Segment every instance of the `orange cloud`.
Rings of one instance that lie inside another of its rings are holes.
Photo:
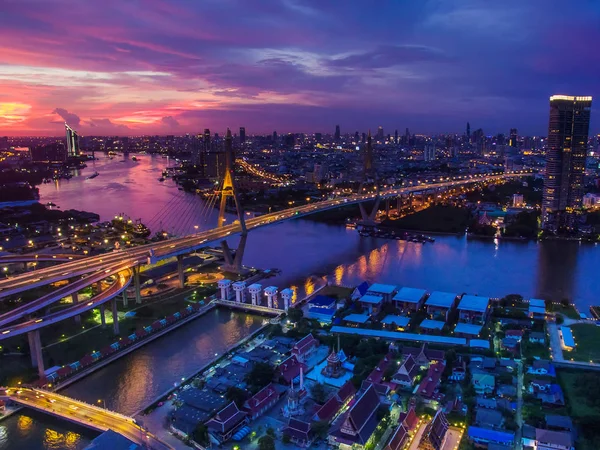
[[[28,118],[28,114],[31,108],[31,105],[17,102],[0,102],[0,126],[5,125],[11,125],[17,123],[23,122]]]

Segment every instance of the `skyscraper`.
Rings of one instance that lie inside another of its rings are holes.
[[[546,172],[544,182],[542,209],[542,218],[544,225],[548,225],[549,221],[553,221],[555,227],[568,226],[572,224],[572,212],[582,206],[583,186],[592,97],[553,95],[550,99],[549,129],[547,142],[548,146],[546,157]]]
[[[356,131],[354,137],[354,142],[357,143],[358,143],[360,139],[359,133],[360,132]]]
[[[66,132],[67,150],[67,157],[74,157],[79,156],[80,152],[79,145],[79,137],[76,131],[71,128],[66,122],[65,125]]]
[[[467,142],[469,142],[470,144],[471,134],[470,124],[468,121],[466,127]]]
[[[424,161],[435,161],[436,157],[436,150],[435,143],[431,142],[427,142],[424,147]]]
[[[334,141],[339,141],[341,139],[340,126],[338,125],[336,125],[334,139],[336,140]]]
[[[396,128],[394,135],[394,143],[397,144],[398,144],[398,131]]]
[[[511,128],[510,131],[510,137],[509,146],[515,148],[519,147],[518,146],[517,142],[518,140],[518,133],[516,128]]]
[[[382,126],[379,126],[378,129],[376,137],[377,142],[378,141],[383,142],[384,138],[384,131]]]
[[[246,139],[246,132],[245,127],[240,127],[239,132],[240,144],[242,145],[245,143]]]

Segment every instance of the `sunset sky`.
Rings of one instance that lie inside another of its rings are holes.
[[[472,130],[480,127],[489,135],[517,127],[522,134],[547,134],[548,98],[551,94],[594,95],[591,133],[600,133],[600,2],[596,0],[341,0],[1,0],[0,5],[0,135],[62,135],[64,120],[84,135],[118,134],[123,135],[196,133],[207,127],[217,131],[245,126],[248,133],[303,131],[332,132],[338,123],[343,133],[383,126],[386,134],[409,127],[413,133],[462,132],[468,120]]]

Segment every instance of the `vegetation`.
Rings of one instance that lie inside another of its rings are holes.
[[[244,390],[234,386],[232,386],[227,389],[226,396],[227,400],[235,402],[238,408],[242,408],[248,396],[247,392]]]
[[[257,362],[252,368],[246,377],[246,380],[253,390],[257,390],[265,386],[272,381],[275,373],[275,369],[269,363],[263,362]]]
[[[561,314],[571,319],[577,320],[581,318],[575,307],[569,303],[568,299],[565,299],[559,303],[553,303],[549,302],[546,306],[548,312],[552,312]]]
[[[436,205],[400,219],[396,220],[383,220],[382,225],[399,229],[412,230],[435,232],[464,233],[469,224],[470,218],[470,211],[465,208],[450,206]]]
[[[192,439],[199,444],[206,447],[210,443],[208,435],[208,429],[204,423],[199,423],[192,433]]]
[[[575,324],[570,327],[576,344],[575,350],[569,352],[565,352],[565,357],[568,358],[569,356],[577,360],[588,361],[592,360],[595,361],[600,360],[600,348],[598,344],[600,341],[600,328],[593,324]]]
[[[274,438],[270,435],[266,435],[261,437],[258,441],[258,449],[261,450],[274,450],[276,449],[275,442]]]
[[[322,404],[326,401],[327,397],[327,392],[323,384],[321,383],[316,383],[312,385],[311,390],[311,395],[312,397],[317,403]]]
[[[320,439],[324,439],[327,435],[329,430],[329,423],[326,421],[317,421],[319,422],[315,422],[312,426],[312,430],[316,437]]]
[[[539,211],[522,211],[509,221],[504,230],[504,236],[509,237],[521,237],[531,239],[536,238],[538,230]]]
[[[301,308],[290,308],[287,313],[287,317],[292,323],[296,323],[300,321],[304,316],[303,312]]]

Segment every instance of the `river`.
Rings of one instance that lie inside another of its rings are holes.
[[[571,299],[583,313],[597,300],[600,284],[596,272],[600,264],[600,253],[595,245],[561,241],[532,242],[472,240],[462,236],[435,236],[437,242],[422,244],[360,237],[355,230],[304,220],[296,220],[253,231],[249,235],[244,264],[262,268],[280,268],[282,273],[268,282],[281,288],[293,286],[301,297],[326,281],[352,286],[366,280],[419,288],[499,297],[511,293],[552,300]],[[197,196],[179,191],[172,181],[158,182],[162,170],[169,162],[159,157],[142,156],[139,162],[125,161],[119,156],[110,161],[102,155],[100,160],[93,162],[76,177],[40,187],[41,202],[53,201],[63,209],[75,208],[97,212],[105,221],[122,212],[135,219],[139,218],[155,230],[159,228],[178,234],[213,227],[216,223],[216,209],[208,216],[202,200]],[[89,401],[106,400],[108,407],[130,414],[180,378],[228,345],[259,326],[260,318],[240,316],[224,311],[215,311],[216,319],[210,315],[195,321],[97,372],[67,389],[65,393]],[[41,417],[26,415],[0,422],[0,450],[23,448],[40,449],[76,449],[84,447],[90,438],[78,432],[77,443],[49,445],[47,435],[67,434],[70,426]],[[31,437],[31,445],[24,447],[17,440],[25,435]],[[86,179],[95,169],[101,174],[96,179]],[[29,418],[32,423],[24,428],[22,417]],[[238,243],[235,237],[230,240],[233,247]],[[204,326],[216,326],[207,331]]]

